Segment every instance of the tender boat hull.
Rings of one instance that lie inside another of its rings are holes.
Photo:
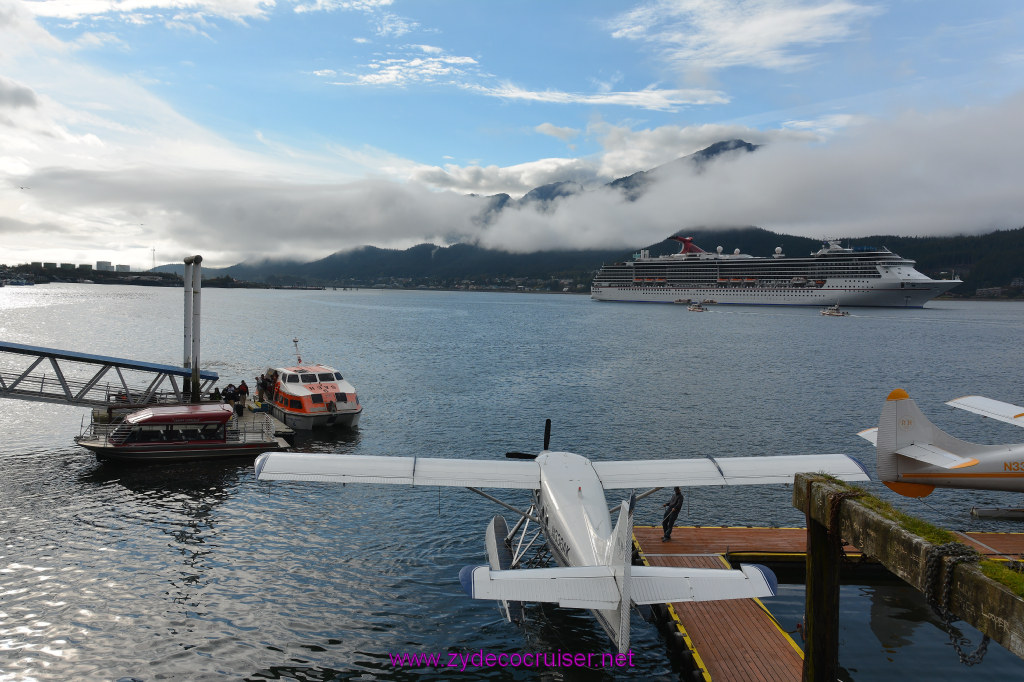
[[[352,411],[325,412],[312,414],[287,411],[275,404],[271,407],[271,414],[277,419],[293,429],[308,430],[315,428],[335,426],[349,428],[355,428],[358,424],[362,411],[362,405],[358,410]]]
[[[189,444],[178,448],[159,445],[148,447],[114,446],[104,445],[84,439],[79,439],[78,444],[92,451],[99,461],[134,462],[166,462],[215,459],[246,456],[253,457],[270,450],[287,449],[288,445],[277,439],[261,442],[250,442],[242,444],[213,444],[207,445]]]

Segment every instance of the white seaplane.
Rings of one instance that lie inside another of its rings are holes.
[[[857,434],[876,445],[877,475],[886,486],[905,497],[926,497],[937,487],[1024,492],[1024,444],[990,445],[970,443],[949,435],[930,422],[904,390],[896,389],[889,394],[881,414],[878,427],[867,429]],[[950,406],[1024,428],[1024,407],[979,396],[965,396],[945,403]]]
[[[870,480],[859,462],[843,454],[618,461],[592,461],[575,453],[548,451],[550,426],[546,427],[544,449],[540,454],[508,453],[509,461],[268,452],[258,457],[254,465],[258,480],[313,481],[465,487],[519,514],[519,520],[510,533],[502,516],[494,516],[486,532],[488,566],[466,566],[460,573],[461,582],[471,598],[500,600],[506,618],[512,620],[511,607],[523,602],[545,602],[591,610],[621,654],[628,650],[630,638],[630,613],[633,605],[759,597],[775,595],[775,576],[767,567],[745,564],[738,570],[632,566],[632,518],[636,495],[609,511],[604,490],[656,486],[639,497],[644,497],[667,485],[692,486],[791,483],[796,472],[823,472],[850,481]],[[533,504],[524,512],[481,491],[479,487],[533,490]],[[528,550],[542,532],[558,568],[522,568]],[[540,527],[527,541],[530,522]],[[611,512],[619,511],[617,523],[612,527]]]

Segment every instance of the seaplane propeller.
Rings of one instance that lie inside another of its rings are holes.
[[[513,451],[511,452],[506,452],[505,457],[512,459],[516,459],[535,460],[538,454]],[[551,430],[551,419],[546,419],[545,426],[543,448],[544,452],[549,450]]]

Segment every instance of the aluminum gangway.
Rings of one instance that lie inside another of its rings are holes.
[[[188,368],[0,341],[0,397],[95,407],[129,407],[163,403],[188,402],[192,370]],[[199,371],[199,394],[206,394],[219,377],[213,371]]]

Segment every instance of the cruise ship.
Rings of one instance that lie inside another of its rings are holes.
[[[755,257],[738,251],[726,255],[721,247],[709,253],[696,245],[691,237],[674,236],[682,245],[679,253],[652,257],[648,250],[640,250],[630,261],[604,265],[594,278],[591,289],[592,299],[603,301],[652,302],[674,303],[691,301],[746,305],[793,305],[820,306],[827,305],[919,308],[962,282],[958,279],[934,280],[917,271],[912,260],[905,259],[883,247],[842,247],[837,240],[826,241],[819,250],[806,257],[787,257],[778,246],[770,257]]]

